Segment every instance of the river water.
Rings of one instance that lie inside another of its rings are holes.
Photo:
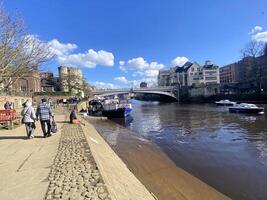
[[[133,111],[130,118],[125,121],[120,121],[100,123],[95,123],[96,127],[112,147],[120,146],[118,135],[122,132],[126,132],[138,138],[147,140],[158,145],[177,166],[183,169],[233,199],[238,200],[263,200],[267,199],[267,119],[265,115],[253,115],[229,113],[226,107],[220,107],[210,104],[189,104],[167,103],[149,102],[133,101]]]

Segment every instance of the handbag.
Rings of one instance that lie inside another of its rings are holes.
[[[52,133],[56,133],[58,131],[57,126],[54,120],[53,119],[51,126],[51,131]]]
[[[29,109],[29,107],[23,115],[22,120],[21,118],[21,123],[24,124],[25,122],[24,121],[25,115]]]

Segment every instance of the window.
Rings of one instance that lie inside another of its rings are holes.
[[[206,80],[216,80],[218,78],[214,77],[206,77]]]

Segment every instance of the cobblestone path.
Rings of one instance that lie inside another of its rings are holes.
[[[99,171],[93,158],[88,144],[86,140],[85,136],[80,126],[76,125],[68,124],[64,125],[57,154],[49,176],[48,178],[50,183],[48,189],[45,199],[48,200],[54,199],[53,200],[61,199],[68,200],[95,200],[99,199],[104,200],[110,200],[110,198],[105,185],[104,184]]]

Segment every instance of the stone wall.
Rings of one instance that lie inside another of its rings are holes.
[[[22,105],[25,101],[29,99],[30,100],[32,100],[32,98],[30,97],[12,96],[0,96],[0,110],[4,109],[4,105],[6,102],[7,101],[14,103],[14,107],[16,110],[20,110],[22,109]]]

